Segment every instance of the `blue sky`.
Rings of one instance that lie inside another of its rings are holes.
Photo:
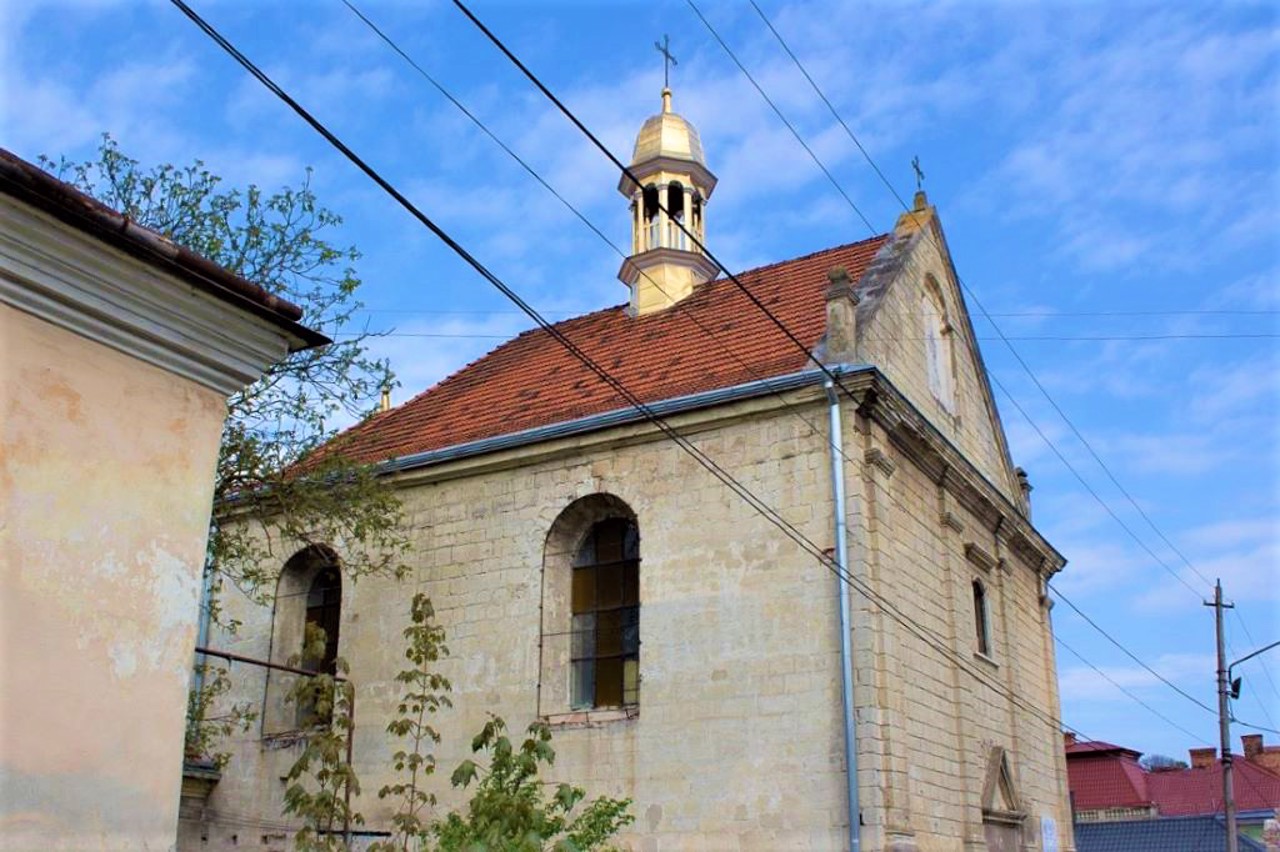
[[[1280,638],[1280,50],[1275,4],[759,3],[901,195],[914,189],[910,160],[919,155],[961,277],[1072,423],[1160,532],[1155,533],[1034,384],[971,298],[970,307],[990,370],[1036,425],[996,390],[1015,460],[1031,473],[1037,524],[1071,562],[1056,584],[1080,608],[1167,679],[1207,705],[1215,706],[1209,579],[1220,577],[1237,608],[1226,623],[1234,657]],[[89,157],[104,130],[144,163],[204,161],[231,184],[295,184],[310,164],[321,200],[347,217],[340,238],[359,247],[369,326],[398,333],[376,344],[398,371],[404,400],[529,323],[235,65],[166,2],[87,2],[4,4],[0,143],[22,156]],[[556,318],[625,301],[618,256],[523,172],[336,0],[301,3],[197,2],[195,8],[539,309]],[[671,34],[675,107],[697,125],[719,186],[707,210],[709,245],[735,271],[869,236],[869,232],[685,3],[605,4],[479,4],[475,11],[625,160],[642,119],[658,109],[662,69],[653,41]],[[610,165],[507,64],[449,3],[366,3],[360,7],[620,246],[629,240],[627,212]],[[1064,721],[1086,735],[1169,756],[1216,742],[1216,718],[1156,680],[1060,603],[1053,612],[1059,638],[1170,721],[1157,717],[1059,647]],[[899,208],[748,4],[697,4],[879,232],[890,228]],[[1280,730],[1280,651],[1247,666],[1239,718]],[[1102,498],[1095,501],[1041,437],[1036,426]]]

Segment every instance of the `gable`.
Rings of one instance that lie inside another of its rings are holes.
[[[1023,498],[977,340],[938,218],[930,206],[921,213],[904,215],[891,242],[885,246],[858,285],[857,354],[862,362],[875,365],[950,442],[963,452],[1014,505],[1022,505]],[[924,222],[913,221],[911,216],[924,217]]]

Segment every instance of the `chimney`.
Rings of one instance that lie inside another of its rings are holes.
[[[1213,747],[1195,748],[1189,750],[1189,754],[1191,767],[1197,769],[1210,768],[1217,761],[1217,750]]]
[[[1063,733],[1064,739],[1064,747],[1069,747],[1076,744],[1077,740],[1077,735],[1073,732],[1067,731]]]
[[[834,266],[828,273],[829,285],[826,291],[826,330],[823,362],[829,364],[849,363],[855,360],[857,308],[859,301],[853,284],[844,266]]]
[[[1262,734],[1251,734],[1241,736],[1243,751],[1246,760],[1254,760],[1264,751],[1263,738]]]
[[[382,413],[391,410],[391,389],[384,386],[381,391],[381,395],[379,409]]]
[[[1031,501],[1030,497],[1033,486],[1030,484],[1027,472],[1022,467],[1016,467],[1015,473],[1022,498],[1024,514],[1029,521],[1031,518]]]

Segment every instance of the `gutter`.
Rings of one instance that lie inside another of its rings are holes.
[[[645,404],[647,413],[630,406],[553,424],[389,459],[375,466],[378,474],[395,473],[551,440],[575,436],[612,427],[648,421],[650,415],[664,417],[821,384],[827,375],[815,368],[801,371]],[[841,377],[863,373],[874,373],[873,366],[830,367],[830,371]]]
[[[847,503],[844,475],[844,459],[840,402],[832,381],[828,378],[824,384],[829,406],[829,440],[831,451],[831,482],[833,501],[836,563],[839,569],[836,584],[839,618],[843,723],[848,811],[849,852],[859,852],[861,815],[858,783],[857,749],[851,638],[850,592],[845,578],[850,576],[848,552]]]

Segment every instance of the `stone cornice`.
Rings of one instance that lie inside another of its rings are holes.
[[[1065,566],[1065,559],[1034,528],[1014,503],[985,477],[965,456],[938,431],[882,373],[876,370],[869,386],[859,399],[858,413],[882,426],[896,448],[956,499],[1022,563],[1035,572],[1051,575]]]
[[[666,156],[661,156],[630,167],[631,173],[643,183],[648,178],[663,172],[678,175],[682,174],[690,177],[694,186],[704,192],[704,201],[709,199],[717,184],[717,178],[707,167],[695,161]],[[636,190],[636,185],[625,172],[619,179],[618,190],[623,196],[630,197]]]
[[[0,302],[193,381],[227,396],[259,378],[264,368],[286,356],[291,341],[285,332],[263,319],[209,295],[10,197],[0,197]]]
[[[626,258],[621,265],[617,277],[630,287],[634,286],[644,271],[660,264],[668,263],[686,267],[700,274],[704,282],[712,279],[719,268],[714,262],[699,252],[665,247],[659,247]]]

